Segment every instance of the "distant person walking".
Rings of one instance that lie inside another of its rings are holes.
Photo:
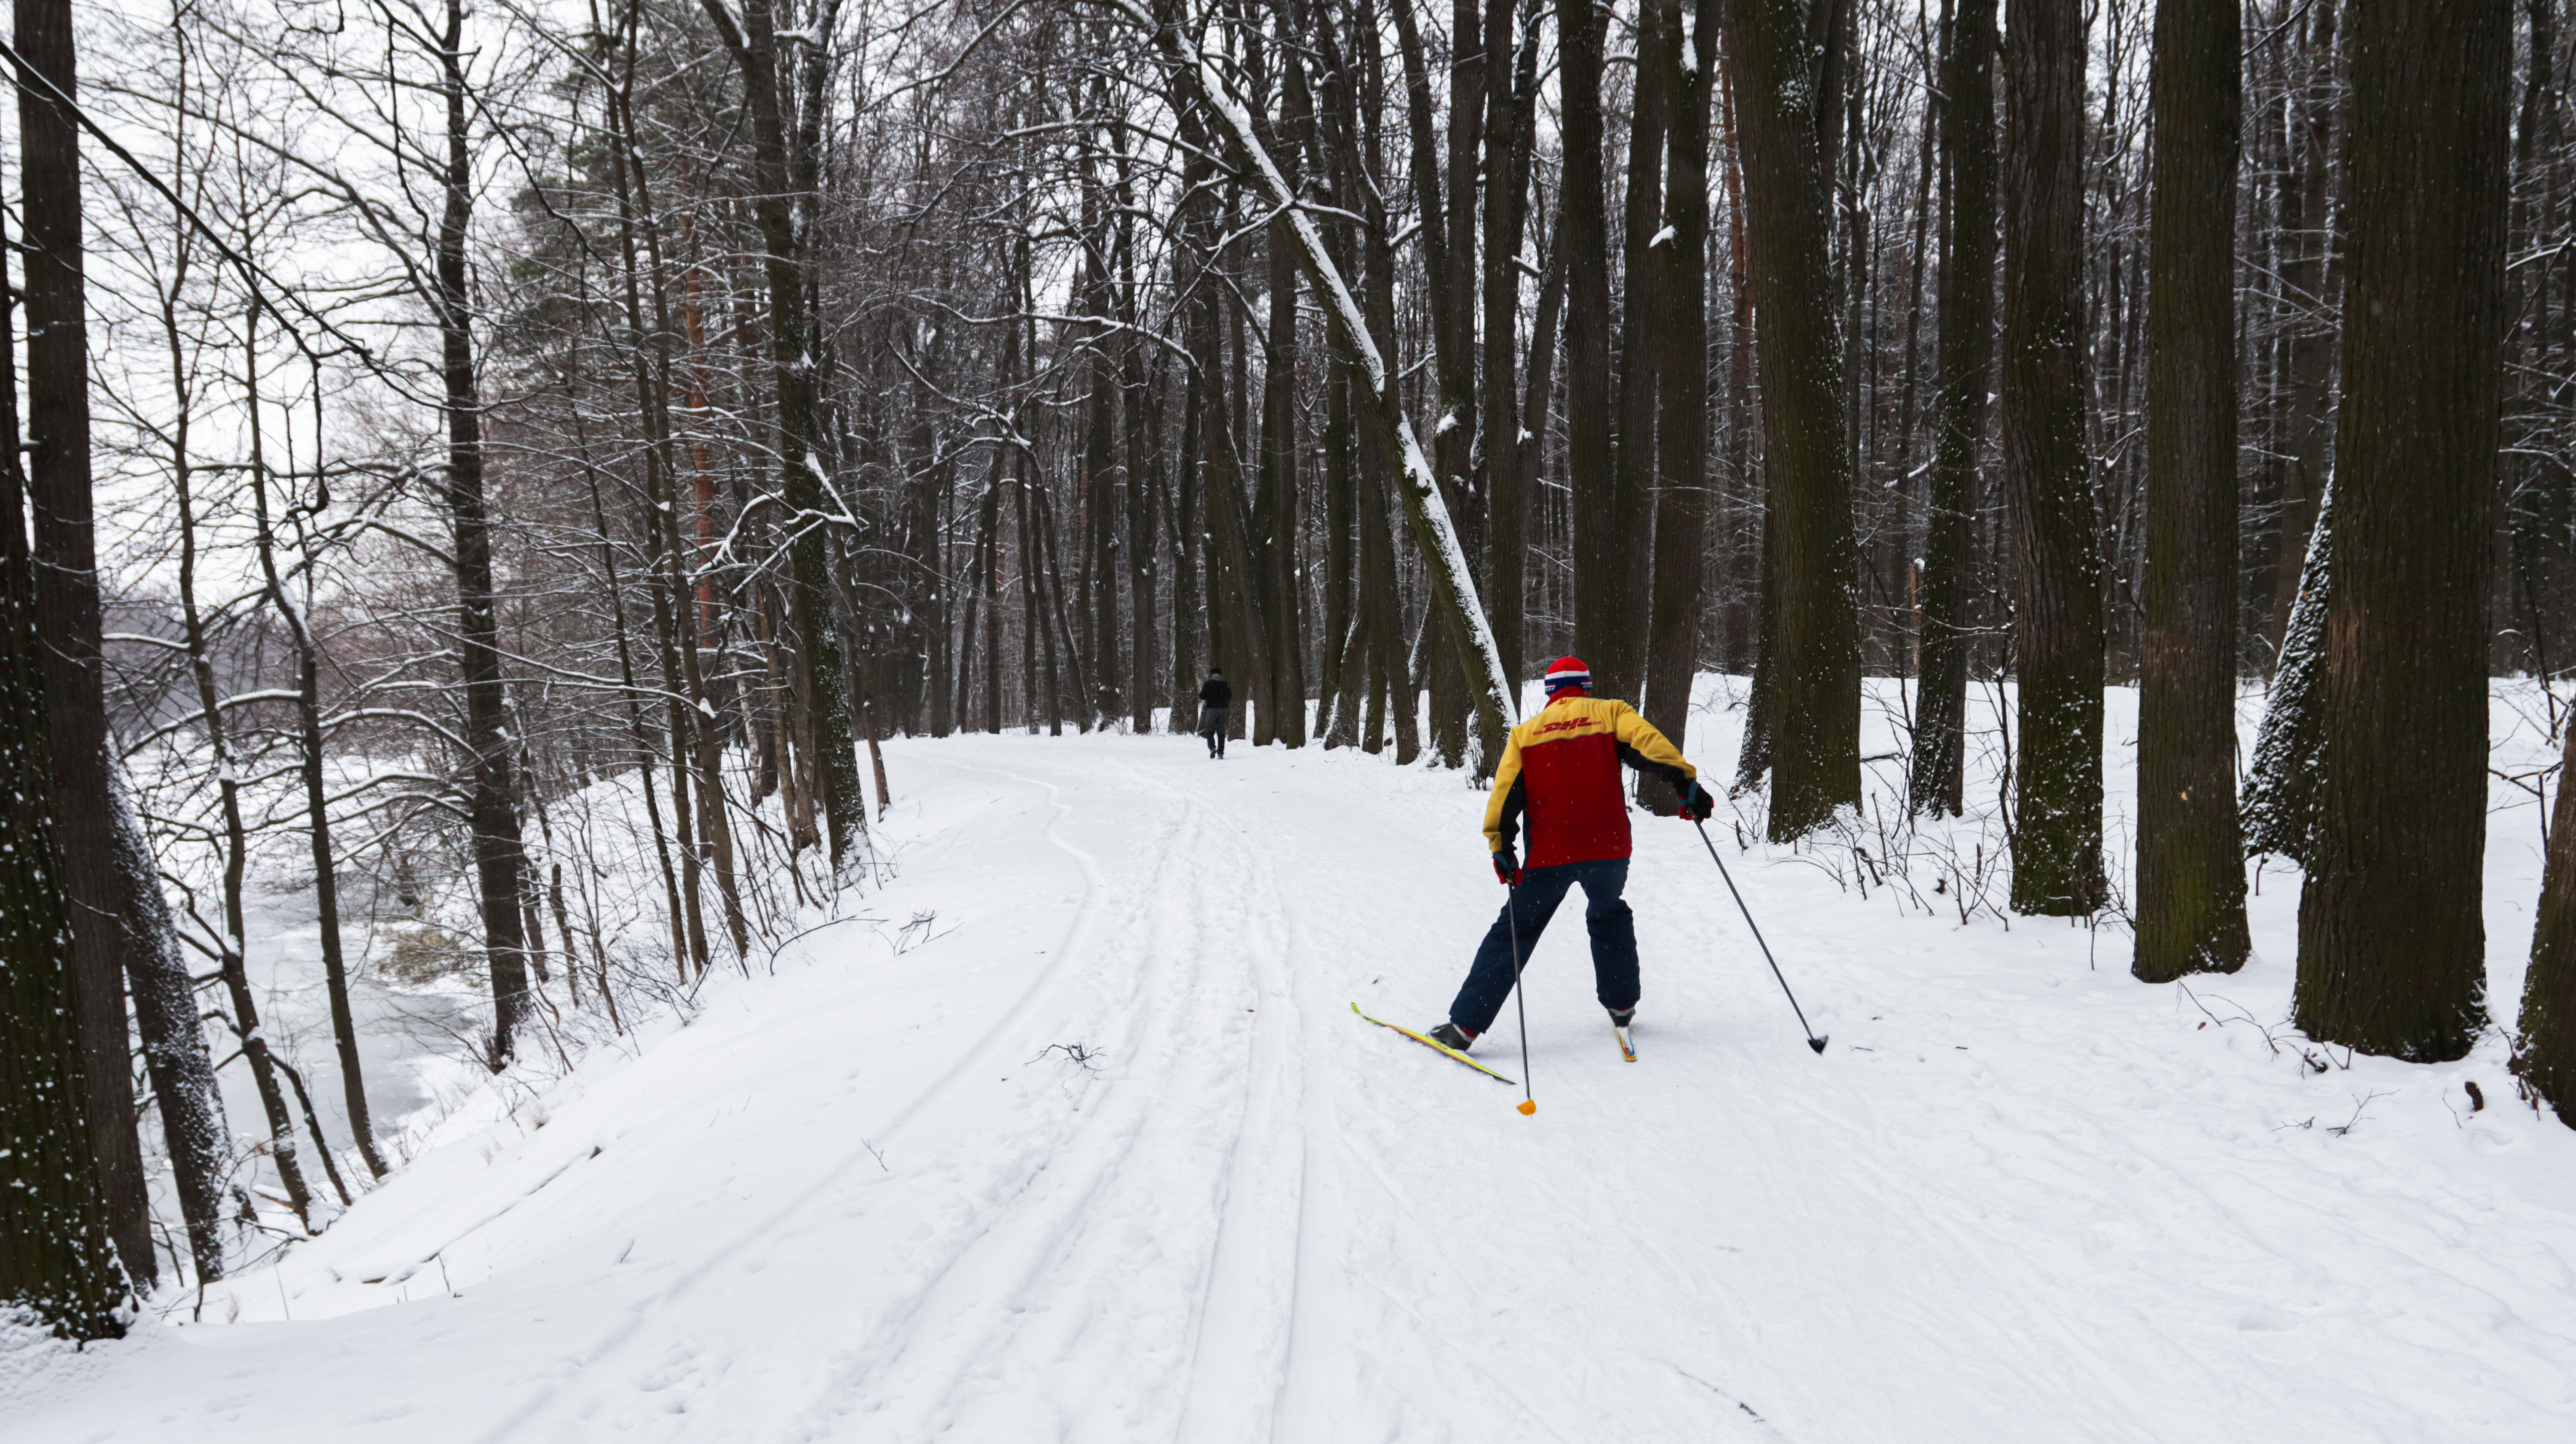
[[[1632,848],[1621,763],[1671,784],[1686,820],[1705,820],[1713,811],[1713,799],[1696,781],[1696,768],[1626,702],[1592,698],[1589,669],[1578,657],[1554,661],[1546,674],[1547,706],[1512,730],[1494,779],[1484,825],[1497,878],[1513,892],[1484,939],[1446,1020],[1426,1036],[1462,1052],[1490,1027],[1507,999],[1523,963],[1567,892],[1578,883],[1584,888],[1598,999],[1617,1028],[1628,1028],[1642,992],[1632,912],[1622,898]],[[1528,824],[1528,867],[1515,859],[1514,839],[1524,816]]]
[[[1232,693],[1221,669],[1212,667],[1208,679],[1200,690],[1201,711],[1198,734],[1206,741],[1210,758],[1223,759]]]

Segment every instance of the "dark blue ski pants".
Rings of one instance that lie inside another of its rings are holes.
[[[1606,1009],[1632,1008],[1640,998],[1639,962],[1631,910],[1622,897],[1630,862],[1621,858],[1527,870],[1480,945],[1469,974],[1450,1009],[1449,1020],[1473,1034],[1487,1032],[1508,998],[1517,972],[1513,945],[1516,934],[1522,967],[1568,890],[1580,883],[1586,896],[1585,916],[1595,969],[1597,998]]]

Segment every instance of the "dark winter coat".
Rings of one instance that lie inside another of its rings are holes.
[[[1199,697],[1203,707],[1226,708],[1230,707],[1232,696],[1230,684],[1221,676],[1211,676],[1201,688]]]

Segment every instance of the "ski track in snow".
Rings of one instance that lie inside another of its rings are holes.
[[[1218,766],[1187,740],[1100,737],[896,743],[902,875],[850,907],[874,917],[937,910],[938,938],[895,953],[845,927],[797,944],[774,977],[712,985],[706,1013],[562,1084],[538,1130],[430,1153],[285,1262],[222,1286],[235,1326],[156,1329],[52,1371],[0,1352],[0,1433],[10,1444],[174,1439],[893,1441],[1864,1441],[2559,1440],[2576,1397],[2576,1134],[2514,1106],[2495,1044],[2459,1064],[2305,1072],[2242,1025],[2207,1027],[2175,990],[2137,986],[2081,932],[2033,920],[1959,927],[1844,895],[1809,866],[1748,855],[1738,875],[1830,1051],[1814,1058],[1692,836],[1641,814],[1631,888],[1647,970],[1636,1065],[1623,1062],[1594,1002],[1577,898],[1558,914],[1527,975],[1533,1119],[1507,1090],[1347,1014],[1434,1021],[1499,900],[1473,836],[1482,793],[1366,757],[1246,749]],[[2257,900],[2257,963],[2201,990],[2274,1018],[2287,993],[2286,888]],[[1509,1017],[1479,1052],[1519,1059]],[[2494,1102],[2466,1115],[2458,1083],[2474,1077]]]

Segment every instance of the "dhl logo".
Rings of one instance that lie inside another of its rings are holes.
[[[1570,718],[1540,726],[1534,734],[1534,738],[1545,737],[1551,734],[1575,729],[1596,728],[1602,725],[1593,719],[1587,718]]]

